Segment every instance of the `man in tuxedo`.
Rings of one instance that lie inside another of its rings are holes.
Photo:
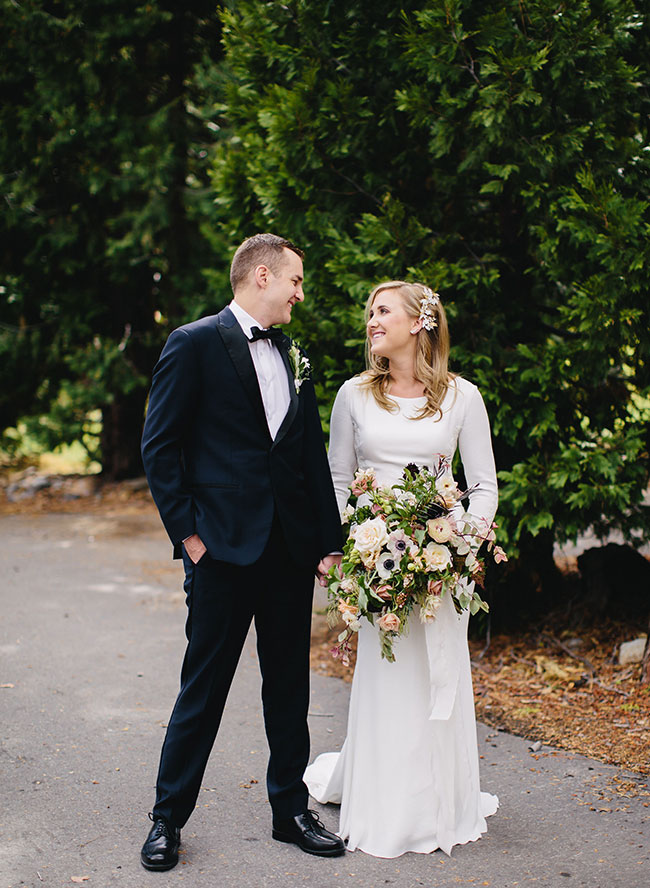
[[[308,362],[274,324],[288,324],[293,307],[303,300],[303,252],[287,240],[271,234],[259,234],[243,241],[230,266],[234,300],[217,315],[205,317],[172,332],[155,367],[142,443],[143,460],[152,494],[177,556],[184,558],[188,643],[181,671],[181,684],[162,748],[152,826],[141,853],[141,863],[149,870],[170,870],[178,861],[180,831],[192,813],[242,647],[253,618],[256,628],[265,727],[270,750],[266,785],[273,815],[273,839],[296,844],[308,853],[331,857],[344,853],[343,841],[328,831],[307,807],[308,795],[302,776],[308,761],[309,642],[314,571],[323,577],[342,549],[340,522],[329,470]]]

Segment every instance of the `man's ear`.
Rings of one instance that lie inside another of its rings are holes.
[[[260,288],[264,289],[268,285],[269,277],[270,273],[268,267],[264,265],[258,265],[254,270],[254,278],[255,282]]]

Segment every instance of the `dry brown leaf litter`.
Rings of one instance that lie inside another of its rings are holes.
[[[619,667],[615,656],[620,643],[638,634],[638,627],[608,621],[578,633],[558,625],[523,632],[518,635],[496,635],[485,651],[485,641],[470,641],[477,717],[485,724],[548,745],[575,752],[643,774],[650,774],[650,686],[640,684],[640,665]],[[354,670],[331,658],[330,650],[339,630],[329,630],[324,615],[315,615],[312,636],[312,667],[318,672],[351,681]]]

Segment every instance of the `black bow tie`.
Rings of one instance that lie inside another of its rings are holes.
[[[250,329],[250,341],[256,341],[262,339],[267,339],[279,345],[283,344],[286,340],[285,334],[278,328],[273,327],[263,330],[255,326]]]

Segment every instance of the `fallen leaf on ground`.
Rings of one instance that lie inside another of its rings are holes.
[[[557,661],[542,655],[536,655],[534,659],[536,663],[538,673],[542,674],[545,680],[549,680],[558,679],[562,681],[568,681],[581,675],[582,669],[578,669],[574,667],[565,667],[560,665]]]

